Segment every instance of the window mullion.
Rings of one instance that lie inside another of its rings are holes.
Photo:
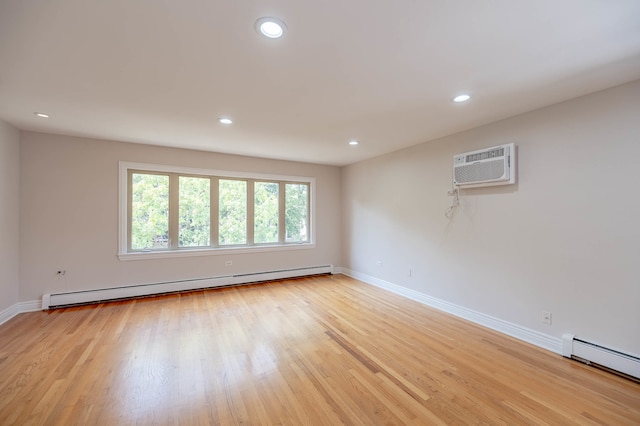
[[[174,250],[178,248],[179,232],[179,175],[172,172],[169,176],[169,241],[168,243],[169,249]]]
[[[255,220],[254,216],[255,212],[255,180],[250,179],[245,182],[247,182],[247,245],[254,245],[254,240]]]

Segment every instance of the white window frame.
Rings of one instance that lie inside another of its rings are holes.
[[[119,228],[118,251],[117,257],[122,261],[184,257],[220,255],[310,249],[315,248],[315,186],[316,180],[312,177],[266,174],[195,168],[120,161],[119,166]],[[177,250],[169,250],[142,252],[138,251],[132,252],[128,251],[128,178],[129,170],[180,174],[196,176],[213,176],[221,178],[249,179],[254,180],[279,181],[289,183],[309,183],[309,240],[305,242],[296,242],[268,244],[198,248],[181,248]]]

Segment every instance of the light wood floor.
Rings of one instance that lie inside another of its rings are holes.
[[[552,354],[341,275],[301,279],[24,314],[0,326],[0,424],[122,425],[131,424],[312,425],[437,424],[640,425],[640,384]]]

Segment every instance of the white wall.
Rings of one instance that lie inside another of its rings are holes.
[[[0,246],[0,312],[16,304],[19,300],[19,236],[18,232],[19,218],[19,188],[20,152],[19,133],[17,129],[0,120],[0,235],[2,235],[2,242]]]
[[[342,173],[343,267],[382,280],[558,338],[565,332],[640,355],[640,200],[640,81],[631,83],[343,168]],[[460,209],[451,221],[443,215],[452,200],[446,193],[450,188],[453,154],[515,141],[518,147],[519,183],[511,186],[462,190]],[[541,323],[541,310],[553,312],[552,325]],[[465,106],[481,108],[480,98]]]
[[[271,160],[194,151],[27,132],[22,132],[21,152],[20,295],[22,301],[38,300],[44,293],[80,290],[211,277],[233,274],[329,264],[340,265],[339,169],[335,167]],[[124,161],[272,174],[316,177],[316,221],[317,243],[315,249],[155,260],[120,261],[116,256],[118,247],[118,161]],[[59,268],[68,271],[62,278],[55,275]],[[233,260],[233,267],[224,267],[225,260]]]

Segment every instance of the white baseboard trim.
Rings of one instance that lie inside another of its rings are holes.
[[[526,328],[516,324],[497,318],[439,299],[432,297],[420,292],[397,285],[347,268],[341,267],[339,269],[341,273],[364,282],[421,303],[502,333],[534,345],[558,354],[562,355],[562,339],[558,338]]]
[[[22,313],[38,311],[42,309],[41,301],[37,300],[34,301],[20,302],[13,305],[0,312],[0,326],[17,315]]]
[[[42,309],[46,310],[51,308],[116,300],[178,292],[204,289],[291,278],[323,274],[334,273],[332,264],[279,270],[257,272],[178,281],[173,281],[153,283],[146,283],[134,285],[117,287],[108,287],[96,289],[56,293],[47,293],[42,296]]]
[[[0,324],[2,324],[6,322],[15,316],[19,313],[18,308],[18,303],[7,308],[0,312]]]

